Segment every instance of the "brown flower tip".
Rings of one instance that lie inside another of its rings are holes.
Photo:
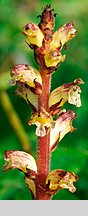
[[[46,5],[46,7],[45,7],[43,12],[41,16],[41,20],[39,24],[39,28],[40,28],[44,35],[46,40],[49,40],[50,39],[49,36],[51,37],[53,32],[54,26],[54,14],[53,13],[50,5]]]

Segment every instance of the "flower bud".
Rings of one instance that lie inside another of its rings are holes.
[[[54,26],[54,14],[53,13],[50,5],[46,5],[46,6],[42,14],[41,19],[39,26],[40,27],[42,31],[47,30],[45,29],[53,30]]]

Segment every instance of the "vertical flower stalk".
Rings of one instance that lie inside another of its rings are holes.
[[[2,170],[6,171],[9,169],[17,168],[23,172],[25,176],[25,182],[28,188],[32,192],[33,199],[40,200],[47,200],[51,199],[51,196],[61,189],[67,189],[72,193],[76,191],[76,187],[72,184],[78,180],[78,176],[72,172],[66,171],[60,169],[54,170],[50,170],[50,158],[52,151],[56,150],[57,145],[67,133],[74,131],[75,129],[72,124],[72,122],[76,116],[75,111],[62,109],[63,105],[67,102],[76,106],[77,107],[81,107],[81,101],[80,96],[81,90],[79,85],[84,83],[81,78],[76,79],[71,83],[66,83],[58,87],[51,92],[50,91],[51,77],[52,73],[56,71],[60,63],[65,60],[65,55],[60,54],[62,49],[68,41],[75,37],[76,31],[72,22],[66,24],[54,32],[54,19],[56,15],[53,12],[50,5],[46,5],[40,17],[40,22],[38,26],[35,24],[30,22],[23,28],[22,33],[26,36],[29,47],[33,49],[34,53],[34,58],[38,65],[39,65],[40,71],[37,70],[29,65],[23,64],[16,65],[12,70],[11,74],[12,78],[11,81],[11,85],[17,85],[17,89],[15,93],[22,97],[30,105],[32,109],[32,113],[31,117],[28,121],[29,125],[36,124],[36,135],[38,136],[37,151],[37,161],[30,155],[24,152],[16,151],[5,151],[5,158],[6,162]]]
[[[50,199],[50,195],[46,194],[45,187],[45,181],[49,171],[49,166],[50,148],[49,143],[50,145],[50,133],[48,132],[45,136],[41,137],[40,135],[38,138],[38,143],[37,160],[37,166],[38,172],[37,170],[36,193],[36,199],[40,200],[45,199],[45,200]],[[43,67],[42,68],[41,66],[40,71],[42,78],[42,93],[39,97],[38,99],[38,103],[39,107],[38,106],[39,112],[43,111],[41,110],[42,106],[47,112],[48,110],[48,104],[50,89],[50,75],[46,75],[46,74]]]

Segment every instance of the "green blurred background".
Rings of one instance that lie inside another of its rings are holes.
[[[36,159],[36,145],[37,139],[35,133],[35,126],[28,126],[27,121],[31,114],[31,110],[28,106],[25,101],[18,97],[13,94],[15,87],[10,87],[9,84],[10,75],[9,74],[11,69],[13,65],[22,63],[26,63],[38,68],[33,58],[33,54],[26,44],[25,39],[21,32],[22,27],[29,21],[35,22],[37,25],[39,22],[39,18],[36,18],[42,11],[46,4],[51,3],[57,15],[55,23],[55,30],[63,25],[68,22],[73,21],[74,25],[77,30],[77,37],[68,43],[68,49],[62,52],[66,54],[66,58],[65,62],[60,64],[60,66],[57,71],[53,74],[52,79],[52,85],[51,90],[60,85],[67,82],[71,82],[75,79],[81,77],[85,83],[82,87],[82,92],[81,96],[82,100],[82,108],[77,108],[71,105],[66,105],[67,109],[72,109],[77,113],[77,117],[72,124],[78,129],[74,133],[68,134],[63,139],[58,146],[56,150],[52,153],[51,162],[51,169],[63,169],[74,172],[79,176],[79,181],[75,184],[78,190],[73,194],[66,190],[61,190],[52,198],[55,200],[87,200],[88,198],[88,126],[88,119],[87,121],[88,111],[87,99],[88,91],[88,86],[87,82],[88,78],[88,12],[88,0],[56,0],[48,1],[32,0],[34,1],[26,0],[1,0],[0,3],[0,200],[30,200],[32,199],[31,195],[25,185],[23,173],[22,173],[17,170],[8,171],[5,175],[2,170],[2,167],[4,163],[4,150],[23,150],[34,153],[33,154]]]

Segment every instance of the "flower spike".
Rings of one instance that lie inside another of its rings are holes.
[[[32,114],[28,122],[29,125],[36,124],[36,135],[38,136],[37,157],[37,165],[34,158],[29,154],[25,152],[21,151],[6,151],[4,158],[6,162],[3,167],[3,172],[16,168],[24,173],[25,182],[28,188],[32,192],[33,199],[40,200],[47,200],[51,199],[51,196],[61,189],[67,189],[72,193],[76,191],[76,189],[73,183],[78,180],[78,176],[71,172],[60,169],[54,170],[49,173],[50,165],[50,155],[57,145],[67,133],[74,131],[75,129],[72,124],[72,121],[75,119],[76,115],[73,110],[67,110],[61,108],[67,102],[76,106],[77,107],[81,107],[81,101],[80,97],[81,89],[79,86],[80,84],[84,84],[83,80],[79,78],[75,80],[71,83],[64,84],[60,86],[54,90],[50,93],[50,88],[51,74],[56,71],[61,62],[64,62],[66,56],[61,53],[61,50],[66,48],[66,43],[76,36],[76,30],[72,22],[70,22],[64,25],[55,32],[54,31],[54,23],[55,15],[49,3],[44,9],[40,17],[40,23],[37,25],[33,23],[29,22],[22,30],[22,32],[25,36],[27,40],[26,42],[31,49],[33,50],[34,54],[34,58],[40,68],[40,72],[31,66],[24,64],[19,64],[13,67],[11,74],[11,86],[17,85],[17,89],[15,93],[25,99],[27,103],[31,106],[32,110]]]
[[[39,71],[38,71],[34,68],[25,64],[19,64],[17,65],[12,69],[11,74],[12,78],[11,83],[11,85],[15,85],[20,83],[21,84],[25,84],[26,87],[31,89],[32,92],[33,90],[33,93],[37,94],[41,94],[42,90],[42,79],[40,74]]]
[[[78,180],[78,176],[73,173],[74,172],[69,172],[59,169],[58,170],[54,170],[49,173],[46,180],[46,189],[47,193],[52,194],[56,193],[59,189],[67,189],[71,192],[74,193],[76,190],[75,185],[74,187],[73,182],[76,182]]]

